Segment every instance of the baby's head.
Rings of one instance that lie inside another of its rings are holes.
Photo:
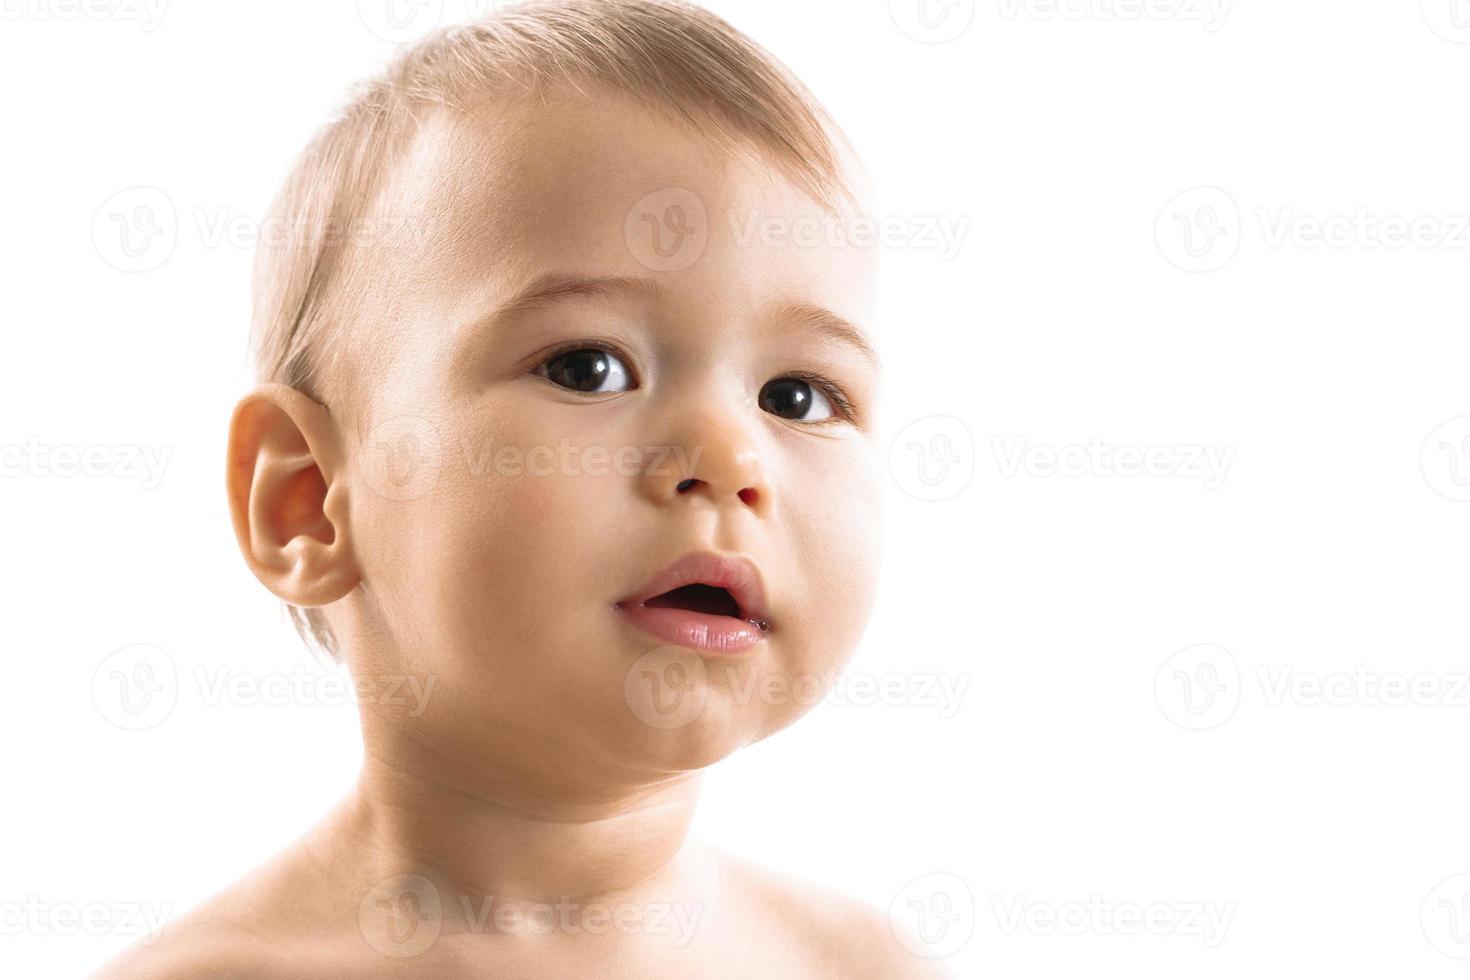
[[[648,0],[563,0],[511,8],[475,24],[439,32],[402,54],[308,148],[281,193],[257,259],[254,324],[259,387],[237,407],[230,434],[229,492],[238,540],[253,573],[290,607],[303,636],[346,660],[355,677],[369,753],[396,758],[409,749],[453,772],[485,771],[586,792],[699,768],[792,722],[853,653],[867,618],[877,575],[875,248],[863,235],[862,172],[837,128],[778,62],[715,16],[694,6]],[[414,677],[428,701],[387,695],[403,676]]]

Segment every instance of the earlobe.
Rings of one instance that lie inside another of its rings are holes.
[[[326,605],[350,593],[360,580],[347,525],[347,481],[336,424],[323,406],[292,387],[268,383],[251,391],[236,405],[229,428],[226,483],[233,525],[241,551],[255,576],[277,596],[295,605],[310,607]]]

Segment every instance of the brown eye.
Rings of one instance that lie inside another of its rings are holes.
[[[763,410],[782,418],[798,421],[820,421],[834,417],[835,413],[829,400],[821,390],[798,378],[785,377],[772,380],[763,387],[758,397],[758,404]]]
[[[554,383],[570,390],[589,393],[628,390],[632,387],[629,370],[616,355],[608,351],[594,348],[583,348],[563,352],[554,356],[544,363],[541,373]]]

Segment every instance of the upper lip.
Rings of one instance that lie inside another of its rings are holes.
[[[769,618],[762,579],[758,566],[750,559],[741,555],[722,555],[710,552],[696,552],[684,556],[655,574],[637,593],[618,602],[618,606],[636,606],[672,590],[690,585],[699,584],[726,589],[740,609],[740,618],[769,626]]]

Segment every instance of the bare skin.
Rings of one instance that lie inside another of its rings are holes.
[[[796,245],[791,230],[824,213],[768,164],[720,152],[682,124],[613,95],[562,96],[431,121],[378,204],[385,214],[422,218],[414,237],[362,253],[364,299],[350,328],[351,383],[326,384],[323,405],[294,390],[264,385],[241,400],[230,428],[229,492],[241,554],[267,588],[295,604],[325,607],[360,693],[412,677],[428,695],[421,705],[359,693],[366,761],[353,791],[295,845],[104,968],[99,977],[686,977],[921,977],[939,974],[903,949],[882,912],[720,854],[688,838],[703,767],[792,723],[818,699],[757,693],[831,675],[851,657],[870,611],[877,570],[877,366],[861,348],[874,342],[874,249],[818,235]],[[747,556],[760,569],[772,629],[756,647],[737,656],[670,647],[627,623],[615,606],[671,561],[694,550]],[[560,387],[544,372],[548,353],[587,339],[603,340],[636,385],[592,394]],[[497,319],[486,314],[547,272],[650,280],[657,288],[576,293]],[[762,386],[792,371],[833,383],[831,419],[782,417],[762,405]],[[657,654],[651,682],[678,678],[699,710],[669,725],[645,698],[638,665]],[[671,215],[669,189],[681,210],[663,231],[696,228],[697,253],[672,260],[651,235]],[[857,344],[790,313],[793,302],[826,309],[857,326]],[[397,471],[378,449],[407,430],[416,456]],[[531,452],[571,444],[574,455],[536,471]],[[638,463],[597,467],[588,446]],[[773,218],[787,236],[748,233]]]

